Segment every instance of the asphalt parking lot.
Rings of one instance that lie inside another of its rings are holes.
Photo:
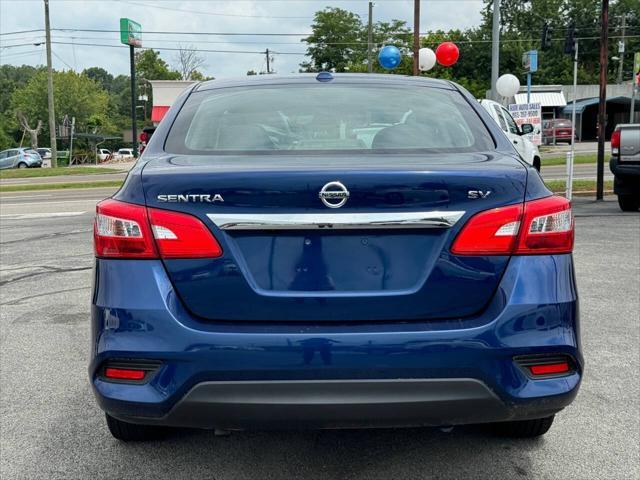
[[[109,194],[108,190],[77,192],[6,194],[0,197],[0,479],[77,479],[324,478],[347,479],[434,478],[638,479],[640,470],[640,214],[620,212],[614,197],[598,204],[587,198],[574,201],[577,226],[575,257],[581,303],[583,347],[587,365],[583,385],[575,403],[558,416],[550,432],[540,440],[509,440],[496,438],[475,427],[456,428],[451,432],[429,429],[286,432],[243,432],[220,438],[207,431],[177,430],[164,441],[142,444],[122,444],[111,437],[91,393],[86,370],[89,352],[89,295],[93,255],[91,243],[92,210],[96,200]]]

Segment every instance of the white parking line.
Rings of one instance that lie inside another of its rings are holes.
[[[0,196],[0,200],[11,199],[20,199],[39,198],[50,197],[53,195],[47,194],[43,194],[41,195],[32,195],[12,196]]]
[[[88,212],[84,211],[76,211],[74,212],[61,212],[39,213],[13,214],[6,214],[0,215],[0,218],[16,220],[27,219],[52,218],[50,217],[69,217],[82,215]]]

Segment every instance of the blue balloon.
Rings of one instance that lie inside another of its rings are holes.
[[[401,52],[397,47],[393,46],[384,46],[380,51],[378,57],[379,62],[382,67],[386,69],[394,69],[400,64],[401,60]]]

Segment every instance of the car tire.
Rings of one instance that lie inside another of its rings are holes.
[[[136,424],[125,422],[117,419],[105,413],[108,428],[113,437],[119,440],[126,442],[143,441],[154,440],[162,438],[165,431],[162,427]]]
[[[22,162],[20,162],[17,167],[17,168],[22,169],[24,169],[28,167],[26,163]]]
[[[640,197],[633,195],[618,195],[618,201],[620,209],[623,211],[636,212],[640,207]]]
[[[550,428],[554,419],[554,414],[552,416],[536,419],[517,421],[501,422],[492,424],[492,429],[495,434],[505,437],[524,438],[534,438],[545,434]]]

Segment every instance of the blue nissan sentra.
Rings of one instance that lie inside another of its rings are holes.
[[[120,191],[97,206],[94,235],[96,261],[93,292],[90,381],[111,433],[122,441],[154,438],[168,426],[227,430],[274,428],[336,428],[434,426],[485,423],[504,435],[530,437],[546,433],[556,415],[576,397],[583,370],[578,323],[579,312],[573,260],[574,224],[569,201],[548,191],[537,172],[523,161],[498,126],[469,93],[451,81],[391,75],[321,74],[316,75],[247,77],[236,81],[218,80],[197,84],[181,95],[168,112]]]

